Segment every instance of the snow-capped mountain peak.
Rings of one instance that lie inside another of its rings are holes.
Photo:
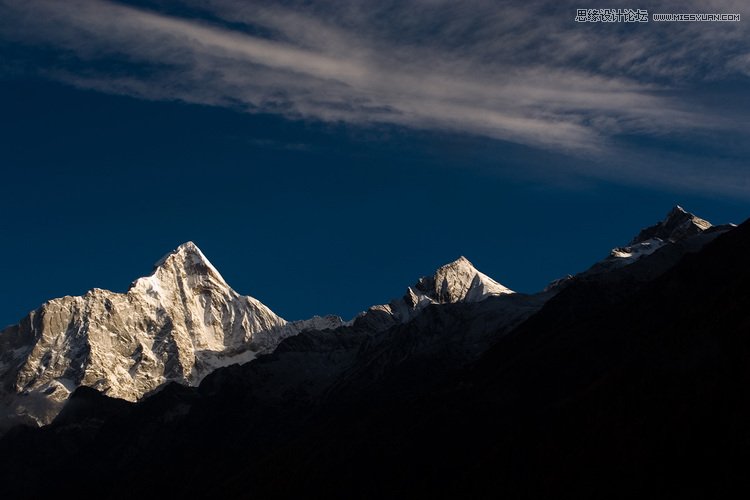
[[[438,268],[433,276],[421,278],[414,287],[437,303],[452,303],[464,301],[471,302],[479,301],[489,296],[512,293],[512,291],[476,269],[466,257],[462,256],[456,260]]]
[[[200,274],[212,274],[223,280],[223,279],[218,271],[205,256],[195,243],[189,241],[180,245],[174,250],[168,253],[153,265],[156,271],[159,268],[182,268],[188,271]]]
[[[681,206],[675,205],[663,220],[640,231],[627,246],[614,248],[607,259],[617,262],[621,266],[635,261],[646,255],[650,255],[666,244],[685,240],[691,237],[699,235],[713,227],[711,223],[686,211]]]
[[[644,257],[652,254],[666,246],[679,243],[689,245],[696,250],[712,238],[736,226],[732,224],[713,226],[710,222],[684,210],[680,205],[675,205],[667,214],[663,220],[643,229],[625,246],[613,248],[606,258],[596,263],[587,270],[574,276],[568,276],[552,282],[546,287],[545,291],[555,290],[567,285],[572,279],[599,274],[630,265]]]
[[[420,278],[414,286],[408,287],[404,296],[393,300],[388,304],[373,306],[355,319],[355,324],[366,325],[371,328],[378,329],[386,328],[394,324],[407,322],[420,312],[424,308],[432,304],[439,304],[463,302],[478,302],[492,296],[516,293],[477,270],[467,258],[461,256],[456,260],[438,268],[433,275]]]
[[[643,229],[625,246],[612,249],[609,256],[604,260],[594,265],[588,272],[598,272],[612,268],[621,267],[632,263],[645,256],[650,255],[666,245],[683,241],[703,233],[714,228],[711,223],[686,211],[680,206],[676,204],[667,214],[664,219],[651,226]]]
[[[165,284],[169,286],[182,282],[183,286],[193,288],[198,285],[208,286],[228,292],[233,292],[219,272],[211,263],[194,243],[190,241],[182,244],[156,262],[151,275],[137,280],[131,285],[131,289],[142,289],[157,292],[161,290]]]
[[[50,422],[74,388],[83,385],[93,387],[110,396],[134,401],[168,381],[195,384],[216,367],[252,359],[256,354],[272,350],[282,339],[303,329],[320,325],[336,326],[338,318],[316,318],[300,322],[288,323],[256,299],[236,293],[193,242],[188,242],[180,246],[157,262],[151,275],[135,280],[125,294],[95,288],[80,297],[64,297],[51,300],[0,335],[0,379],[6,392],[0,398],[16,415],[41,423]]]
[[[628,246],[636,245],[644,242],[657,240],[666,241],[679,241],[701,233],[712,227],[711,223],[686,211],[680,206],[676,204],[663,220],[653,225],[642,230],[631,241]]]

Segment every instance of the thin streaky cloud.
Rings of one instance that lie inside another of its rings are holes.
[[[612,139],[621,134],[666,135],[737,127],[737,123],[668,91],[691,81],[705,81],[748,72],[748,40],[745,26],[700,26],[640,27],[636,34],[622,26],[581,26],[571,21],[575,6],[563,11],[559,3],[536,1],[521,7],[505,2],[476,0],[466,3],[420,0],[376,3],[356,0],[270,4],[257,2],[186,1],[183,5],[212,15],[213,22],[101,0],[29,0],[24,3],[0,0],[5,14],[0,30],[1,37],[32,45],[43,45],[73,53],[78,60],[39,70],[44,75],[82,87],[158,100],[173,100],[238,108],[251,112],[268,112],[298,118],[363,125],[379,123],[468,133],[583,156],[611,153]],[[662,2],[659,10],[696,8],[706,2]],[[114,60],[132,69],[119,74],[98,67],[97,62]],[[718,1],[709,6],[720,10]]]

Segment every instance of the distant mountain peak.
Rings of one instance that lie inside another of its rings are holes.
[[[615,248],[611,251],[609,259],[624,264],[633,262],[644,256],[655,252],[666,244],[680,242],[713,228],[711,223],[687,211],[679,205],[675,205],[667,214],[663,220],[640,231],[627,246]]]
[[[680,241],[692,236],[699,234],[712,227],[711,223],[685,210],[679,205],[675,205],[669,212],[663,220],[640,231],[639,234],[628,244],[631,246],[651,240],[657,239],[663,241]]]
[[[461,265],[467,265],[473,267],[475,267],[473,265],[465,256],[461,255],[456,260],[440,267],[445,267]]]
[[[191,289],[208,287],[221,290],[223,293],[236,294],[227,283],[219,272],[212,264],[195,243],[189,241],[184,243],[165,255],[155,263],[152,273],[148,276],[138,279],[131,285],[130,290],[141,289],[157,292],[162,289],[165,283],[171,284],[181,282],[186,286],[176,288],[187,288]]]
[[[220,274],[194,242],[189,241],[180,245],[175,249],[164,256],[154,264],[155,269],[157,268],[164,267],[170,263],[177,264],[184,267],[187,266],[199,272],[211,272],[221,278]]]
[[[438,303],[473,302],[479,301],[489,296],[513,293],[513,291],[477,270],[471,262],[464,256],[460,256],[459,258],[438,268],[433,276],[421,278],[415,287],[426,294],[434,301]]]
[[[165,255],[154,265],[158,267],[170,258],[181,257],[185,258],[188,257],[195,260],[207,260],[203,253],[193,241],[187,241]]]
[[[478,270],[464,255],[459,258],[438,268],[432,276],[425,276],[421,278],[412,286],[408,287],[403,297],[393,300],[388,304],[372,306],[368,311],[361,314],[356,320],[359,324],[366,324],[376,329],[386,328],[396,323],[404,323],[413,318],[419,311],[432,304],[439,304],[465,302],[479,302],[491,296],[511,294],[516,293]]]
[[[689,247],[696,250],[702,247],[706,242],[724,232],[733,228],[734,224],[713,225],[708,221],[697,216],[687,211],[680,205],[675,205],[661,221],[643,229],[625,246],[613,248],[606,258],[596,263],[587,270],[574,276],[568,276],[551,282],[543,291],[549,291],[566,286],[577,278],[595,275],[614,270],[631,264],[664,248],[679,243],[684,249]]]
[[[464,271],[471,272],[478,272],[472,263],[467,258],[463,256],[459,256],[456,260],[443,265],[438,268],[435,273],[435,276],[442,275],[452,272]]]
[[[684,214],[688,213],[684,210],[684,208],[677,204],[677,205],[674,206],[668,215],[674,214],[678,214],[680,213]]]

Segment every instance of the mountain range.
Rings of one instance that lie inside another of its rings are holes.
[[[559,496],[564,492],[600,498],[687,492],[716,493],[737,485],[750,450],[744,423],[750,415],[743,388],[750,377],[746,281],[749,277],[750,226],[714,225],[676,206],[667,216],[583,272],[558,279],[536,294],[516,293],[480,272],[464,256],[419,280],[398,299],[368,309],[350,321],[330,316],[288,323],[257,300],[235,293],[193,243],[186,243],[159,261],[150,276],[136,280],[124,295],[96,289],[83,296],[51,300],[0,334],[2,395],[11,427],[0,441],[0,479],[14,498],[93,492],[102,499],[161,494],[199,496],[276,498],[289,496],[375,498],[417,496]]]
[[[49,424],[59,412],[72,391],[79,386],[91,387],[111,397],[136,401],[170,381],[196,386],[207,374],[220,367],[250,361],[258,355],[273,351],[282,340],[307,329],[320,330],[341,327],[345,322],[337,316],[316,316],[307,320],[289,322],[280,317],[259,301],[235,292],[193,242],[187,242],[160,259],[149,276],[136,279],[124,294],[94,288],[84,295],[50,300],[16,324],[0,332],[0,400],[7,409],[6,427],[13,423]],[[436,270],[435,276],[421,278],[404,296],[385,305],[374,306],[353,320],[359,325],[367,324],[374,330],[381,330],[410,320],[428,305],[455,302],[476,302],[493,295],[507,294],[511,291],[475,269],[467,259],[461,258]]]

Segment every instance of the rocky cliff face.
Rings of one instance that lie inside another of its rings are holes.
[[[182,245],[159,261],[150,276],[136,280],[125,294],[95,289],[79,297],[65,297],[49,301],[0,335],[0,375],[2,379],[2,397],[12,416],[42,424],[52,420],[75,387],[82,386],[92,387],[109,396],[134,401],[168,381],[194,385],[217,367],[250,360],[260,353],[271,351],[284,338],[307,328],[335,327],[341,324],[340,318],[329,317],[289,323],[254,298],[240,295],[232,289],[196,246],[190,242]]]

